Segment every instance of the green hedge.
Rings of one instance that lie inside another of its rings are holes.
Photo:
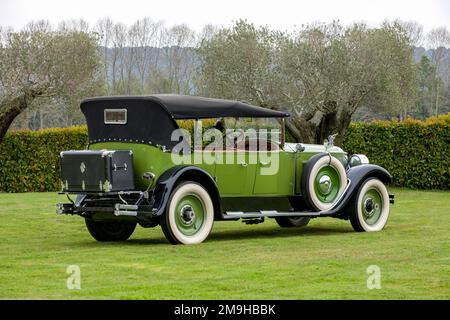
[[[51,191],[60,190],[61,186],[59,181],[59,155],[62,150],[79,149],[85,149],[87,141],[87,131],[85,127],[72,127],[61,129],[47,129],[39,131],[19,131],[7,133],[4,139],[0,145],[0,191],[13,192],[46,191]]]
[[[349,153],[361,153],[366,154],[371,162],[383,166],[393,175],[394,185],[422,189],[449,189],[450,181],[450,112],[449,114],[431,118],[425,121],[421,121],[409,119],[403,122],[393,121],[380,121],[369,123],[352,123],[349,128],[344,141],[344,149]]]
[[[450,114],[435,118],[431,118],[426,121],[409,120],[402,122],[389,121],[366,123],[352,123],[349,128],[345,137],[344,148],[348,153],[362,153],[367,155],[371,161],[384,167],[394,176],[394,185],[425,189],[449,189],[450,181]],[[59,173],[59,153],[63,150],[70,150],[85,149],[87,141],[87,134],[85,126],[60,129],[48,129],[40,131],[18,131],[8,133],[0,145],[0,191],[9,192],[51,191],[60,190]]]

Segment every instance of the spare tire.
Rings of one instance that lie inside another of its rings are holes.
[[[343,193],[347,185],[347,180],[346,171],[342,163],[336,158],[327,153],[321,153],[310,158],[303,168],[301,185],[302,189],[302,194],[308,207],[315,211],[321,211],[330,209]]]

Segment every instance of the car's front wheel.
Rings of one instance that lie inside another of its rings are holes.
[[[197,244],[203,242],[209,234],[212,228],[214,220],[214,209],[212,200],[209,194],[203,186],[195,182],[187,181],[178,185],[172,193],[169,200],[166,211],[162,217],[160,223],[165,236],[170,243],[175,244]]]
[[[124,241],[128,239],[132,234],[136,227],[136,223],[129,222],[105,221],[95,221],[89,218],[87,218],[84,220],[88,230],[92,237],[98,241]]]
[[[386,224],[390,213],[390,201],[388,192],[386,187],[378,178],[369,178],[362,184],[358,192],[349,206],[349,217],[354,230],[360,232],[370,232],[382,230]]]

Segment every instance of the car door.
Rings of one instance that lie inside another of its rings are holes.
[[[258,159],[255,171],[255,179],[253,191],[253,195],[269,195],[274,196],[285,195],[289,195],[293,193],[293,183],[294,161],[292,153],[287,153],[280,149],[279,146],[272,143],[272,147],[267,151],[258,151]]]
[[[252,196],[254,181],[257,164],[255,161],[252,161],[248,151],[244,150],[220,150],[216,152],[216,160],[215,177],[221,196]]]

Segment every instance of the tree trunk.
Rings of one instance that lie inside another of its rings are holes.
[[[4,137],[10,126],[16,117],[28,107],[28,104],[32,102],[36,97],[41,96],[45,93],[50,94],[52,91],[45,87],[37,86],[25,88],[20,92],[16,95],[3,97],[0,101],[0,143]]]
[[[437,80],[436,83],[436,88],[435,105],[435,116],[438,116],[439,114],[439,90],[440,90],[439,85],[439,83],[440,85],[439,80]]]
[[[0,142],[2,141],[11,124],[18,115],[27,108],[27,99],[26,94],[23,93],[13,98],[4,98],[0,103]]]
[[[292,116],[287,118],[285,123],[286,125],[286,131],[296,142],[309,143],[315,143],[313,131],[314,129],[312,125],[305,119],[301,117]]]
[[[41,131],[44,127],[44,121],[43,117],[42,110],[39,110],[39,115],[40,129]]]
[[[309,119],[297,116],[292,116],[286,120],[286,131],[293,137],[296,142],[318,144],[323,144],[325,139],[327,139],[329,135],[338,133],[335,142],[336,145],[341,146],[343,142],[345,134],[351,120],[351,114],[345,111],[340,111],[326,114],[320,111],[316,111],[313,117]]]

